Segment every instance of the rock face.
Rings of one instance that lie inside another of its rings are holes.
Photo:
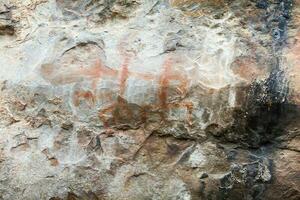
[[[300,199],[300,146],[299,135],[300,125],[299,30],[300,0],[278,0],[119,0],[5,0],[0,2],[0,193],[0,199],[56,200],[67,199],[112,199],[163,199],[204,199],[256,200],[263,199]]]

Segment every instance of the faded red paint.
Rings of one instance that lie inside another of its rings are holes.
[[[92,87],[95,93],[96,90],[98,81],[100,80],[102,76],[113,76],[111,77],[117,76],[118,72],[117,71],[106,66],[102,63],[100,59],[98,60],[97,60],[94,66],[90,68],[84,69],[79,70],[79,74],[80,72],[83,76],[90,77],[92,80]]]
[[[163,71],[159,80],[159,87],[160,85],[159,91],[158,98],[159,96],[160,105],[162,109],[167,109],[167,101],[168,95],[169,79],[169,75],[171,72],[172,62],[170,58],[167,58],[164,64],[163,65]]]
[[[115,104],[112,104],[105,108],[100,110],[98,114],[99,119],[102,121],[105,128],[109,128],[109,124],[110,126],[108,119],[109,118],[106,118],[105,114],[113,111],[115,107]]]
[[[149,110],[161,110],[160,115],[162,120],[166,120],[165,114],[169,109],[176,108],[185,107],[188,111],[188,115],[187,120],[190,125],[192,120],[192,116],[193,104],[190,102],[177,102],[168,103],[168,91],[170,88],[170,81],[174,80],[179,82],[176,89],[180,95],[186,95],[187,91],[188,84],[188,80],[186,76],[180,73],[180,71],[176,71],[172,68],[173,62],[172,58],[168,57],[165,61],[163,65],[163,69],[162,73],[159,77],[154,75],[150,73],[148,74],[132,72],[128,69],[131,58],[131,56],[127,54],[122,53],[120,54],[124,56],[124,60],[122,64],[121,71],[109,71],[103,74],[104,75],[108,74],[114,77],[119,76],[119,91],[118,93],[119,97],[117,101],[113,100],[113,98],[109,91],[106,95],[95,95],[96,91],[94,89],[94,99],[90,96],[80,96],[82,99],[85,98],[91,102],[90,98],[94,101],[103,98],[109,98],[112,102],[112,104],[103,109],[99,110],[99,118],[104,124],[106,128],[113,124],[117,124],[126,116],[129,122],[133,117],[133,112],[126,101],[121,97],[123,96],[127,86],[126,82],[130,76],[131,76],[145,80],[157,80],[159,83],[159,89],[158,94],[159,103],[156,105],[146,105],[142,106],[139,112],[140,119],[143,124],[147,121],[148,117]],[[102,77],[101,73],[96,72],[96,75],[93,77]],[[95,81],[92,81],[92,88],[96,89]],[[90,76],[90,73],[86,73],[84,74]],[[98,64],[97,66],[102,66]]]
[[[118,124],[119,121],[120,123],[125,116],[127,118],[125,119],[131,120],[133,117],[133,112],[128,105],[128,103],[123,98],[119,97],[118,96],[117,102],[114,103],[110,105],[105,108],[100,110],[98,115],[100,119],[104,124],[105,129],[106,128],[110,127],[108,126],[110,125],[108,120],[112,120],[111,123],[114,124]],[[106,114],[108,113],[112,115],[112,118],[106,118]]]
[[[153,74],[149,73],[146,74],[137,72],[130,72],[130,74],[129,72],[130,76],[138,78],[144,80],[149,80],[147,81],[156,80],[157,78],[157,76]]]
[[[94,65],[86,68],[81,67],[76,69],[71,69],[67,72],[55,72],[53,66],[44,66],[41,70],[44,76],[50,76],[55,84],[64,84],[73,83],[84,80],[90,80],[91,85],[91,89],[89,90],[76,89],[73,94],[73,103],[77,108],[82,100],[86,102],[91,109],[99,100],[105,100],[105,102],[111,102],[111,104],[102,109],[99,109],[98,116],[106,128],[124,121],[124,118],[129,121],[136,120],[137,115],[142,124],[148,121],[149,111],[154,110],[159,111],[162,120],[166,120],[166,114],[169,109],[180,108],[186,108],[188,112],[187,121],[191,126],[193,106],[192,102],[168,102],[170,87],[172,86],[181,97],[183,100],[187,92],[189,80],[182,72],[175,69],[175,59],[172,55],[168,55],[164,61],[162,73],[158,76],[151,73],[143,73],[130,71],[129,68],[130,62],[137,56],[132,52],[126,51],[125,47],[128,45],[126,41],[129,36],[120,41],[118,48],[119,53],[122,60],[120,65],[121,70],[117,70],[104,65],[100,59],[96,61]],[[141,106],[139,110],[133,110],[123,97],[127,87],[127,81],[129,77],[133,77],[148,81],[158,81],[159,89],[157,94],[158,102],[157,104],[145,105]],[[117,94],[111,91],[97,91],[98,82],[105,77],[111,77],[116,79],[119,83]],[[171,81],[176,81],[178,84],[172,84]]]
[[[126,88],[126,83],[129,76],[129,72],[128,68],[129,62],[130,61],[129,57],[126,57],[123,64],[122,65],[121,69],[122,69],[120,76],[120,95],[123,96]]]
[[[94,95],[91,91],[80,91],[76,90],[73,95],[73,103],[75,106],[79,106],[80,102],[80,100],[84,100],[88,102],[90,107],[92,107],[95,103],[96,99]]]
[[[186,77],[182,74],[178,74],[181,72],[171,72],[169,76],[168,77],[169,80],[176,80],[180,82],[179,86],[176,88],[178,92],[182,95],[186,95],[188,87],[188,81],[187,77]]]
[[[102,63],[100,59],[96,61],[95,65],[89,68],[87,68],[79,69],[76,73],[82,76],[96,79],[100,79],[102,75],[111,76],[115,76],[119,73],[117,71],[108,67]]]
[[[121,39],[118,45],[118,50],[120,55],[123,60],[123,61],[121,65],[120,80],[119,78],[120,91],[119,95],[122,96],[124,95],[126,88],[126,83],[130,73],[129,70],[129,65],[131,61],[135,56],[134,53],[130,52],[129,52],[124,48],[127,46],[129,46],[128,42],[128,38],[132,37],[132,34],[129,34],[127,35]]]

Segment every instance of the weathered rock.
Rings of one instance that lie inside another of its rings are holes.
[[[0,4],[0,35],[13,35],[15,31],[14,21],[13,20],[11,14],[11,10],[7,5],[2,2]]]
[[[7,0],[0,4],[0,199],[180,199],[184,200],[195,199],[298,199],[300,194],[299,185],[299,132],[300,128],[298,60],[299,12],[300,2],[287,0],[272,1],[220,0],[77,0]]]

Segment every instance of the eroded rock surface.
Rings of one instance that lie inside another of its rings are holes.
[[[300,199],[299,150],[299,79],[298,73],[299,61],[299,1],[283,0],[232,0],[169,0],[7,0],[0,2],[0,199],[70,199],[180,199],[184,200],[195,199]]]

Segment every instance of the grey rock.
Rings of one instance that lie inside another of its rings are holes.
[[[300,127],[299,96],[300,92],[299,61],[299,2],[295,1],[293,8],[288,0],[276,1],[216,0],[71,0],[4,0],[0,4],[0,199],[56,200],[69,199],[107,199],[111,200],[132,199],[180,199],[184,200],[197,199],[299,199],[299,133]],[[273,30],[279,30],[278,35],[274,36]]]

